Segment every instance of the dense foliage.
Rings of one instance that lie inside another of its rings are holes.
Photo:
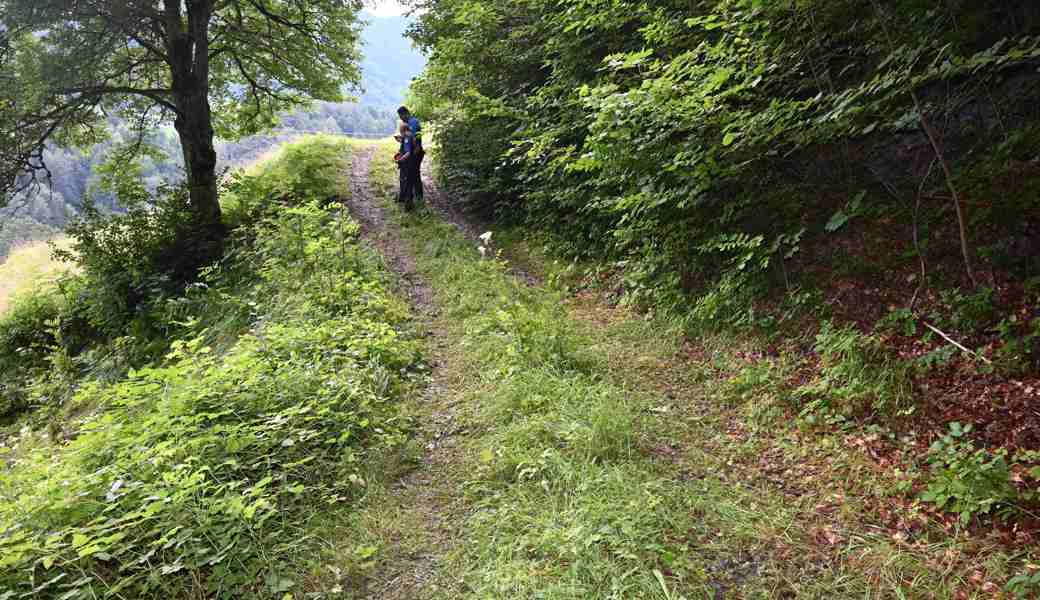
[[[1029,514],[1036,498],[1040,421],[1033,407],[1040,374],[1040,61],[1040,8],[1032,4],[989,1],[765,0],[491,0],[415,1],[425,9],[410,35],[431,55],[427,71],[413,87],[414,105],[435,127],[442,178],[502,223],[513,223],[586,272],[579,285],[603,286],[609,295],[679,319],[689,335],[736,329],[764,337],[761,355],[733,379],[757,392],[753,415],[782,414],[809,428],[883,427],[925,440],[914,452],[929,455],[930,485],[918,498],[960,514],[964,523],[988,515]],[[967,423],[956,439],[943,436],[952,423]]]
[[[341,174],[349,143],[321,137],[289,146],[275,162],[256,174],[239,178],[228,193],[240,218],[226,257],[207,270],[202,280],[179,297],[152,296],[142,307],[161,328],[153,331],[125,328],[122,338],[90,338],[73,348],[64,329],[79,311],[76,300],[55,293],[27,297],[0,321],[0,360],[6,377],[17,374],[29,395],[23,401],[38,409],[30,423],[54,419],[49,431],[27,427],[0,440],[0,597],[89,598],[111,593],[124,597],[281,597],[332,576],[319,570],[317,551],[329,513],[362,492],[371,469],[378,469],[378,454],[400,445],[404,425],[392,405],[417,357],[417,346],[399,333],[408,310],[385,290],[386,278],[375,255],[357,244],[358,228],[339,203],[327,203],[344,192]],[[163,350],[144,354],[132,350],[158,343]],[[299,573],[311,573],[312,582],[299,581]],[[8,370],[11,361],[20,361],[18,371]]]
[[[1025,3],[988,2],[711,0],[650,2],[615,0],[546,0],[498,1],[442,0],[416,3],[426,8],[411,35],[432,55],[428,71],[413,89],[418,106],[436,124],[444,178],[471,193],[480,206],[557,234],[557,248],[575,256],[608,256],[624,268],[628,292],[691,315],[693,323],[747,322],[752,301],[768,289],[805,284],[810,260],[874,261],[879,245],[894,250],[885,257],[912,266],[922,257],[939,266],[926,276],[964,284],[982,270],[1036,277],[1040,212],[1035,191],[1040,50],[1040,10]],[[833,240],[852,229],[877,231],[875,237],[843,243],[837,256]],[[916,213],[920,231],[910,230]]]

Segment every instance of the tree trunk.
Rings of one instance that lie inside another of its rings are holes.
[[[211,241],[219,241],[225,236],[217,190],[216,165],[217,159],[213,141],[214,135],[209,97],[209,54],[208,27],[213,3],[209,0],[192,0],[185,5],[187,9],[187,23],[183,23],[180,3],[166,2],[166,8],[169,60],[172,78],[173,99],[178,113],[175,122],[181,145],[189,184],[190,203],[198,232]]]
[[[204,92],[195,91],[177,96],[176,103],[182,114],[175,120],[175,128],[179,135],[189,187],[190,203],[198,226],[215,233],[221,231],[221,211],[218,199],[216,170],[217,158],[213,140],[214,136],[208,99]]]

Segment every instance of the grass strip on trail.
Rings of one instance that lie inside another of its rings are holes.
[[[998,582],[1009,575],[1009,556],[996,551],[977,559],[978,542],[939,530],[896,539],[865,521],[862,504],[897,481],[873,471],[835,436],[809,443],[784,426],[758,428],[739,394],[760,394],[768,408],[768,378],[739,387],[727,377],[737,363],[738,341],[724,338],[705,340],[701,360],[689,361],[678,329],[625,312],[575,300],[554,289],[527,286],[511,275],[503,259],[482,259],[476,244],[428,209],[407,215],[391,205],[396,177],[392,164],[374,161],[373,175],[405,238],[412,240],[418,271],[429,280],[442,312],[439,323],[450,338],[444,353],[455,375],[446,394],[457,407],[464,433],[454,467],[428,475],[433,485],[458,495],[459,539],[439,561],[439,573],[416,598],[598,598],[937,598],[956,597],[966,580],[980,570]]]

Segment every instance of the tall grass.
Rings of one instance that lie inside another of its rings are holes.
[[[408,308],[387,290],[388,278],[375,254],[357,241],[358,228],[341,203],[350,193],[339,181],[352,147],[342,140],[311,138],[292,144],[270,168],[255,175],[266,182],[244,181],[238,190],[251,218],[236,231],[226,257],[183,297],[173,300],[180,338],[171,342],[168,355],[113,382],[80,378],[68,408],[85,407],[58,432],[13,427],[0,440],[0,598],[283,598],[338,597],[339,575],[327,569],[325,555],[352,541],[329,538],[334,524],[348,517],[370,481],[383,476],[382,458],[396,456],[409,426],[396,409],[419,355],[416,342],[403,332]],[[210,345],[214,327],[230,335],[226,322],[242,323],[235,338],[220,346]],[[247,195],[262,188],[281,192],[278,197],[254,198]]]
[[[480,256],[475,244],[429,211],[406,214],[391,208],[405,239],[412,239],[418,268],[435,290],[451,355],[452,395],[467,434],[449,485],[459,495],[460,541],[445,559],[438,593],[415,597],[580,599],[647,598],[940,598],[959,597],[976,568],[992,581],[1005,582],[1014,568],[1013,557],[999,551],[968,554],[974,541],[936,529],[915,532],[911,545],[894,542],[872,513],[880,498],[898,493],[899,477],[877,471],[874,463],[847,449],[839,436],[813,440],[760,410],[780,405],[786,366],[765,364],[732,382],[726,374],[739,373],[752,341],[722,335],[701,341],[704,359],[689,361],[676,323],[657,322],[617,310],[612,322],[581,313],[596,310],[551,288],[529,288],[511,275],[505,262]],[[831,353],[831,377],[818,394],[864,404],[899,401],[902,382],[879,377],[881,358],[836,334],[819,342]],[[391,166],[377,162],[374,169],[390,208],[394,173]],[[847,381],[854,374],[863,383],[855,388]],[[951,554],[964,562],[949,566]]]

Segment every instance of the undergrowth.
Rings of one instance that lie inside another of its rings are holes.
[[[377,257],[357,243],[358,228],[338,202],[325,209],[330,195],[345,193],[340,173],[352,147],[344,141],[319,136],[291,145],[269,172],[295,174],[296,179],[282,180],[279,197],[256,199],[262,207],[241,222],[229,251],[179,298],[170,298],[153,309],[179,334],[162,357],[113,381],[80,377],[62,410],[61,428],[9,430],[0,443],[0,598],[264,598],[319,597],[336,592],[341,574],[325,568],[327,527],[365,491],[368,479],[382,477],[383,458],[400,453],[409,426],[394,407],[418,361],[418,345],[401,333],[409,313],[405,305],[387,291],[387,278]],[[29,341],[29,347],[53,348],[46,361],[65,351],[51,343]],[[240,178],[238,190],[257,190],[256,180]],[[20,310],[44,312],[28,304]]]
[[[401,223],[418,250],[419,267],[430,279],[453,335],[462,340],[459,349],[466,366],[468,424],[482,432],[469,448],[473,458],[463,490],[474,512],[465,524],[467,542],[447,567],[465,581],[469,597],[615,598],[630,597],[663,597],[664,589],[707,590],[703,564],[691,557],[683,540],[670,540],[667,532],[695,526],[695,515],[680,484],[648,468],[638,444],[641,403],[605,379],[602,360],[586,351],[589,343],[573,324],[560,296],[524,286],[508,272],[508,263],[496,258],[481,259],[476,246],[465,241],[447,224],[426,213]],[[392,183],[392,171],[380,164],[375,174],[387,190]]]

